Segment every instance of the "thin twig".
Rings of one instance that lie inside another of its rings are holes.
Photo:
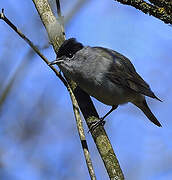
[[[64,17],[62,15],[61,11],[60,0],[56,0],[57,12],[59,19],[58,17],[59,22],[61,25],[62,32],[65,37],[64,24]]]
[[[72,98],[74,113],[76,118],[77,126],[79,134],[81,141],[82,146],[84,153],[84,154],[91,179],[92,180],[96,180],[96,178],[93,167],[90,155],[88,148],[88,147],[85,136],[83,127],[78,105],[74,95],[68,83],[67,82],[59,72],[53,67],[55,66],[49,66],[55,73],[67,88],[70,94],[71,100]],[[4,20],[19,36],[27,42],[30,46],[44,61],[47,65],[49,65],[49,61],[48,60],[45,56],[41,54],[37,47],[19,30],[4,14],[4,9],[2,9],[2,11],[0,14],[0,19]]]
[[[56,0],[57,12],[58,16],[61,17],[61,13],[60,0]]]
[[[71,97],[73,104],[73,108],[77,125],[78,132],[80,137],[81,143],[83,150],[87,166],[90,176],[91,180],[96,180],[96,178],[92,163],[90,153],[88,149],[88,147],[85,136],[83,125],[80,114],[79,109],[79,107],[77,101],[73,92],[71,88],[69,88],[70,97]]]

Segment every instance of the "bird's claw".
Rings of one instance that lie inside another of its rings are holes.
[[[88,132],[89,134],[89,132],[93,132],[98,126],[104,126],[105,124],[104,118],[101,118],[97,121],[93,121],[90,126],[90,128]]]

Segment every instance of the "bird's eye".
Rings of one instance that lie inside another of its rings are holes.
[[[72,58],[73,56],[72,52],[71,54],[70,52],[68,55],[69,58]]]

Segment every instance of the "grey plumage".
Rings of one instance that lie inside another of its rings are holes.
[[[61,46],[57,55],[57,59],[50,64],[58,64],[58,65],[65,75],[74,80],[83,90],[103,103],[108,105],[115,106],[126,103],[130,102],[132,103],[142,110],[147,117],[151,121],[158,126],[162,126],[161,125],[149,108],[146,102],[145,95],[158,100],[161,101],[152,91],[149,86],[140,76],[136,71],[129,59],[117,52],[110,49],[105,48],[101,47],[94,47],[84,46],[73,38],[65,41],[62,46]]]

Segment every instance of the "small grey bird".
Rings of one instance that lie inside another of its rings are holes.
[[[151,90],[149,86],[140,76],[136,71],[129,59],[117,52],[113,50],[101,47],[95,47],[83,46],[81,43],[77,42],[75,38],[71,38],[64,41],[64,42],[59,49],[56,60],[50,63],[50,65],[57,64],[64,74],[69,78],[74,80],[78,85],[82,89],[87,93],[103,103],[112,106],[112,108],[101,120],[102,123],[104,118],[120,105],[130,102],[137,106],[140,110],[141,109],[148,119],[161,128],[161,124],[153,114],[146,103],[145,96],[151,97],[161,101]]]

